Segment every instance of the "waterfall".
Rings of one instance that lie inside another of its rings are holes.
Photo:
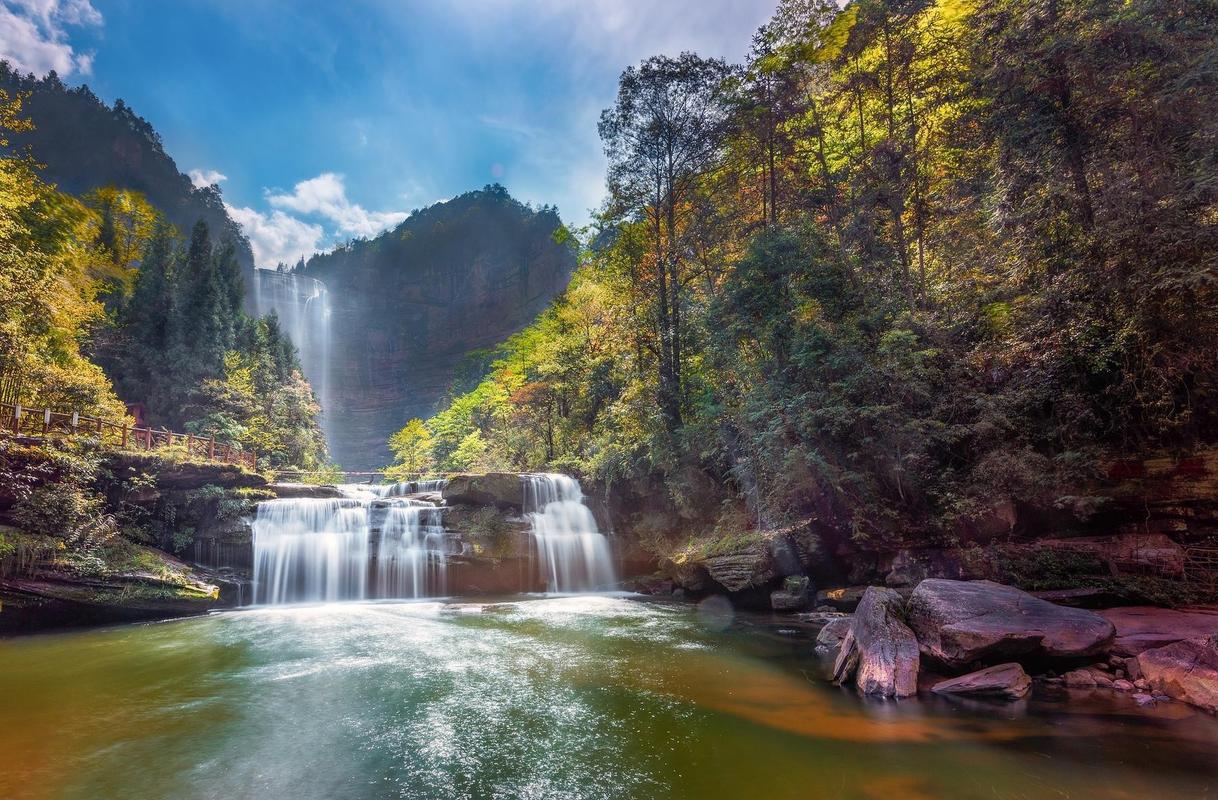
[[[378,490],[384,487],[348,485],[339,487],[345,497],[334,499],[282,499],[260,502],[253,525],[254,567],[254,603],[273,604],[383,598],[410,598],[440,595],[445,591],[447,545],[441,521],[442,510],[426,500],[410,497],[381,498]]]
[[[284,331],[297,349],[303,373],[310,383],[321,405],[320,422],[328,444],[332,444],[327,420],[330,412],[330,350],[331,342],[330,321],[331,313],[326,286],[321,281],[292,272],[258,269],[255,276],[255,303],[259,316],[275,312]]]
[[[445,594],[446,574],[445,541],[440,509],[429,503],[409,500],[406,504],[391,506],[381,529],[376,562],[378,596],[394,598],[440,595]]]
[[[608,541],[600,532],[591,510],[584,504],[582,491],[578,482],[567,476],[559,474],[526,474],[521,476],[523,492],[523,507],[530,520],[538,564],[549,592],[574,592],[613,588],[617,580]]]

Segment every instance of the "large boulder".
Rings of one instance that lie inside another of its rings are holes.
[[[520,510],[523,503],[523,489],[519,473],[487,473],[485,474],[462,474],[452,477],[442,491],[442,497],[448,505],[457,505],[494,506],[506,510]]]
[[[1116,635],[1113,650],[1119,655],[1132,657],[1148,649],[1160,648],[1181,640],[1207,637],[1218,633],[1218,610],[1208,608],[1170,609],[1147,606],[1132,606],[1107,609],[1098,612],[1115,625]]]
[[[1211,712],[1218,712],[1218,634],[1176,642],[1164,647],[1146,650],[1136,657],[1143,676],[1153,691],[1183,701]]]
[[[836,658],[853,622],[852,616],[844,615],[828,620],[818,633],[815,644],[815,650],[817,654],[823,657],[831,656]]]
[[[1013,587],[986,581],[960,581],[928,579],[917,585],[907,605],[907,618],[926,657],[951,668],[964,668],[979,663],[991,663],[1026,658],[1081,658],[1105,652],[1113,642],[1114,628],[1111,622],[1090,611],[1054,605]]]
[[[780,576],[779,568],[771,552],[771,542],[762,536],[754,536],[745,539],[737,546],[710,555],[705,558],[704,565],[711,578],[730,593],[765,585]]]
[[[861,693],[886,697],[907,697],[916,694],[919,663],[918,641],[904,621],[904,601],[898,593],[888,588],[869,587],[862,598],[841,646],[834,668],[834,681],[844,683],[853,672],[856,686]]]
[[[1019,663],[1007,663],[990,667],[936,683],[931,689],[933,693],[993,697],[1014,700],[1024,697],[1031,689],[1031,679]]]

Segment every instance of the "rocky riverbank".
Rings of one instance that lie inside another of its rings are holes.
[[[831,681],[856,687],[861,694],[892,698],[912,697],[922,692],[1015,701],[1025,697],[1036,683],[1049,687],[1125,692],[1141,706],[1179,700],[1212,713],[1218,712],[1218,614],[1208,610],[1157,613],[1162,609],[1113,609],[1104,614],[1057,605],[1011,587],[987,581],[923,580],[908,596],[886,587],[867,587],[854,612],[816,612],[799,616],[820,626],[815,653],[825,662]],[[1130,643],[1140,636],[1149,646],[1129,655]],[[1178,624],[1186,616],[1192,624]]]

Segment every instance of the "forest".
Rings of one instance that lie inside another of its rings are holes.
[[[1186,450],[1218,437],[1218,91],[1218,4],[1180,0],[916,1],[786,1],[754,38],[748,61],[738,65],[689,53],[649,58],[622,73],[616,102],[600,117],[599,131],[609,162],[609,198],[591,228],[557,232],[581,243],[581,266],[566,293],[530,327],[507,342],[484,377],[455,387],[437,415],[409,422],[390,442],[399,472],[551,469],[576,472],[622,495],[666,494],[669,526],[727,531],[772,527],[812,517],[859,541],[945,540],[960,523],[1004,501],[1054,496],[1084,508],[1089,498],[1069,490],[1092,479],[1102,456]]]

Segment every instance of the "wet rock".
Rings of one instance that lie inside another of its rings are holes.
[[[825,604],[841,611],[854,612],[868,586],[854,586],[848,587],[823,590],[816,593],[816,601],[818,605]]]
[[[1021,665],[1013,662],[990,667],[961,676],[939,682],[932,687],[932,691],[939,694],[953,694],[994,697],[1014,700],[1024,697],[1031,689],[1031,680]]]
[[[1167,646],[1143,651],[1138,658],[1142,672],[1149,685],[1156,694],[1160,693],[1212,712],[1218,712],[1218,635],[1177,642]]]
[[[843,684],[853,673],[856,686],[863,694],[887,697],[907,697],[916,694],[919,663],[918,641],[904,620],[904,601],[898,593],[890,589],[870,587],[865,592],[842,643],[834,668],[834,680]]]
[[[1147,707],[1154,706],[1156,702],[1154,698],[1150,694],[1142,693],[1137,693],[1133,695],[1134,701],[1140,706]]]
[[[523,503],[523,489],[519,473],[486,473],[484,474],[463,474],[452,477],[440,493],[448,505],[494,506],[503,510],[520,510]]]
[[[853,619],[849,616],[841,616],[828,621],[817,635],[815,646],[816,653],[823,657],[831,656],[835,658],[840,651],[841,645],[851,626]]]
[[[1095,688],[1096,682],[1093,674],[1090,670],[1084,669],[1072,670],[1064,674],[1063,680],[1066,686],[1072,688]]]
[[[811,585],[808,576],[788,576],[780,587],[770,593],[771,606],[774,611],[797,611],[807,607],[811,596]]]
[[[308,498],[329,499],[342,498],[342,493],[333,485],[316,485],[297,483],[271,483],[265,488],[274,493],[276,497],[281,499],[294,498]]]
[[[1089,611],[1054,605],[1013,587],[986,581],[959,581],[927,579],[915,589],[907,606],[907,618],[918,639],[923,654],[947,666],[961,668],[971,664],[1023,658],[1079,658],[1106,652],[1115,632],[1111,622]]]
[[[1140,665],[1136,657],[1125,658],[1125,670],[1129,679],[1135,682],[1142,678],[1142,675]]]
[[[1124,692],[1132,692],[1135,688],[1133,684],[1127,680],[1121,679],[1113,682],[1112,688]]]
[[[1132,657],[1148,649],[1157,648],[1179,641],[1218,634],[1218,611],[1211,609],[1185,609],[1177,610],[1154,607],[1137,606],[1108,609],[1098,612],[1114,624],[1117,633],[1112,650],[1119,655]]]

